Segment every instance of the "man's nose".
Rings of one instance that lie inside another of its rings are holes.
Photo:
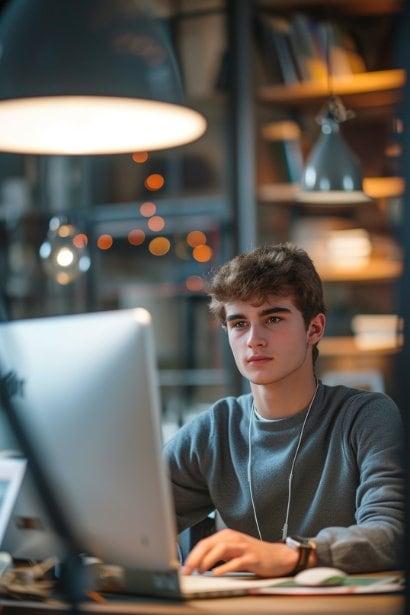
[[[247,343],[249,347],[260,347],[266,345],[266,340],[262,330],[258,325],[254,325],[249,328]]]

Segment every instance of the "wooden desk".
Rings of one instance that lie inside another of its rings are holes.
[[[100,613],[106,615],[272,615],[276,614],[285,615],[319,615],[323,614],[334,615],[402,615],[404,611],[404,596],[396,594],[385,595],[350,595],[296,597],[284,596],[250,596],[216,599],[205,599],[182,602],[161,601],[152,599],[138,599],[131,601],[121,601],[111,602],[104,605],[87,604],[83,608],[84,613]],[[46,606],[42,604],[1,601],[0,615],[50,615],[64,613],[64,607]]]

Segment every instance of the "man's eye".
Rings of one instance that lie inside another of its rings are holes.
[[[245,328],[247,324],[246,321],[237,321],[233,323],[232,323],[231,327],[235,329],[240,329]]]
[[[275,316],[268,317],[267,324],[277,324],[283,320],[279,317]]]

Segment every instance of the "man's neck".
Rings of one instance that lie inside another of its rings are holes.
[[[292,378],[292,381],[288,378],[266,385],[260,385],[251,383],[251,390],[253,395],[256,408],[260,415],[267,419],[288,418],[297,414],[306,408],[311,401],[315,393],[316,387],[316,379],[313,372],[307,377],[302,377]]]

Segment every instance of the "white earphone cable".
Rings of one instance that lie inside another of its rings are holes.
[[[260,541],[262,541],[262,536],[259,525],[256,510],[253,494],[252,484],[251,467],[252,452],[251,448],[252,444],[252,430],[254,415],[254,405],[252,405],[250,419],[249,419],[248,442],[248,454],[247,475],[250,494],[251,502],[253,510],[254,518]]]
[[[319,387],[319,383],[317,380],[314,394],[309,404],[302,426],[299,436],[298,441],[292,463],[288,480],[288,496],[285,520],[282,530],[282,540],[285,541],[287,537],[292,493],[292,486],[293,474],[296,461],[301,445],[305,427]],[[249,421],[248,440],[248,453],[247,476],[252,507],[256,526],[260,540],[263,540],[258,520],[255,503],[253,495],[252,478],[251,466],[252,462],[252,435],[253,423],[255,415],[255,407],[253,402]]]

